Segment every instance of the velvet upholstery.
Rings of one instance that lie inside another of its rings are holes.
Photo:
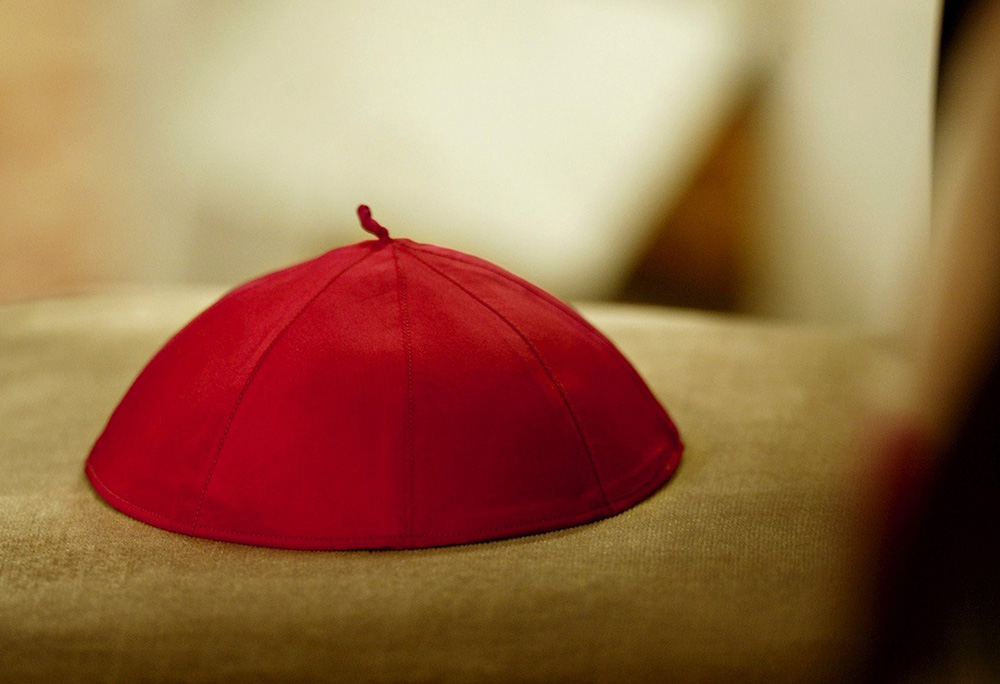
[[[0,682],[245,681],[562,682],[817,682],[843,670],[863,634],[850,610],[850,494],[854,460],[849,447],[859,383],[874,355],[868,342],[846,333],[641,307],[583,305],[581,312],[622,350],[683,429],[686,447],[683,463],[667,486],[620,515],[574,528],[508,540],[433,549],[367,552],[320,552],[271,549],[183,536],[146,525],[111,508],[94,493],[81,468],[92,443],[139,370],[173,333],[221,293],[166,290],[0,306]]]

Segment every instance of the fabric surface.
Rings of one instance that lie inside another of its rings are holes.
[[[848,335],[646,308],[591,306],[580,310],[626,354],[682,428],[686,445],[684,461],[671,481],[647,500],[612,518],[574,528],[510,540],[426,550],[321,552],[271,549],[189,537],[155,528],[121,514],[99,498],[84,477],[83,461],[109,415],[140,369],[171,334],[221,293],[217,292],[126,293],[0,307],[0,663],[0,682],[323,681],[818,682],[841,669],[859,639],[848,601],[850,442],[858,383],[870,355],[867,343]]]
[[[86,473],[97,491],[111,506],[154,526],[195,536],[281,548],[339,550],[430,547],[497,539],[563,528],[614,515],[646,498],[666,481],[680,462],[681,445],[676,427],[634,370],[607,339],[561,301],[494,265],[463,253],[386,236],[340,248],[236,287],[179,331],[143,370],[114,413],[87,460]]]

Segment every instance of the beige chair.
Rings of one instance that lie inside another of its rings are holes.
[[[116,403],[153,351],[219,293],[186,290],[118,294],[10,305],[0,312],[0,682],[117,682],[216,681],[589,682],[816,682],[847,668],[864,636],[852,607],[852,432],[860,383],[876,353],[871,343],[851,334],[670,310],[606,305],[581,307],[581,311],[621,347],[675,418],[688,447],[677,475],[653,497],[615,518],[563,531],[485,544],[401,552],[310,552],[275,550],[192,538],[153,528],[113,510],[93,492],[83,474],[84,459]]]

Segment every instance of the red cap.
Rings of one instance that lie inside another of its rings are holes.
[[[633,368],[611,342],[560,300],[490,263],[462,253],[389,236],[363,205],[358,211],[364,228],[379,238],[336,250],[237,287],[179,331],[147,365],[116,409],[88,458],[86,472],[97,492],[113,507],[150,525],[195,536],[257,545],[302,549],[361,549],[429,547],[489,540],[565,528],[617,514],[649,496],[667,480],[679,463],[682,446],[675,426]]]

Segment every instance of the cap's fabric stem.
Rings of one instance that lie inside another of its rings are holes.
[[[363,229],[379,238],[379,240],[386,241],[390,240],[389,234],[386,228],[373,219],[370,208],[363,204],[358,207],[357,212]]]

